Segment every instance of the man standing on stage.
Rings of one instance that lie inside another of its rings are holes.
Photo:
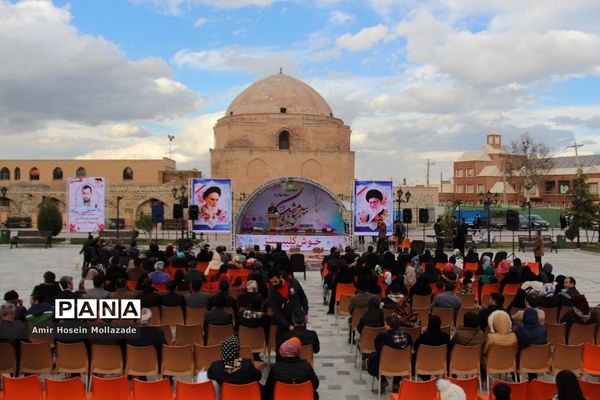
[[[433,227],[436,238],[436,250],[441,251],[443,251],[443,245],[444,239],[442,235],[442,230],[440,222],[441,222],[441,218],[438,217]]]
[[[400,218],[396,218],[396,219],[394,223],[394,233],[396,240],[396,245],[398,254],[401,250],[401,247],[402,243],[405,238],[406,234],[406,228],[403,223],[403,222]]]
[[[377,252],[381,254],[382,254],[389,249],[389,246],[387,236],[387,226],[383,220],[382,218],[377,224],[378,235],[377,248]]]

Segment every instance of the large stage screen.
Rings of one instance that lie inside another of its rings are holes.
[[[377,224],[381,221],[385,222],[386,226],[386,231],[388,235],[392,234],[393,224],[392,216],[393,208],[392,181],[355,181],[354,194],[354,234],[358,236],[374,236],[378,234]]]
[[[81,178],[69,178],[68,183],[68,210],[69,232],[102,232],[105,228],[105,181],[103,177],[85,177]]]
[[[230,233],[232,230],[232,221],[231,200],[232,196],[231,191],[231,179],[216,179],[194,178],[191,185],[192,189],[191,204],[199,207],[198,219],[193,221],[193,232],[204,233]]]

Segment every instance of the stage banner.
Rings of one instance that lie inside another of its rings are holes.
[[[354,234],[358,236],[376,236],[378,233],[377,224],[382,220],[386,225],[386,231],[389,236],[393,231],[393,204],[392,181],[355,181],[354,192]]]
[[[339,249],[343,249],[351,244],[348,236],[330,235],[289,235],[285,234],[277,235],[261,235],[251,234],[247,235],[241,234],[236,235],[236,246],[244,248],[251,248],[258,244],[262,250],[265,245],[269,245],[273,248],[280,242],[282,246],[282,249],[287,251],[291,249],[299,251],[311,251],[316,248],[324,249],[328,252],[330,248],[335,247]]]
[[[231,179],[217,179],[193,178],[191,181],[191,204],[199,206],[199,212],[198,219],[193,221],[193,231],[199,233],[207,233],[212,232],[217,233],[230,233],[232,230],[232,204]]]
[[[250,202],[240,215],[239,228],[238,234],[261,234],[314,235],[332,234],[342,235],[346,234],[344,221],[340,203],[323,189],[317,185],[300,180],[288,179],[265,188],[254,198]]]
[[[84,177],[80,178],[68,178],[68,219],[70,232],[102,232],[105,228],[105,179],[102,177]]]

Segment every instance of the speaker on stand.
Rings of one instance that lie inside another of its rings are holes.
[[[519,213],[515,210],[507,210],[506,217],[506,226],[508,230],[512,231],[512,252],[507,258],[512,256],[513,260],[516,257],[515,252],[515,233],[519,228]]]
[[[425,226],[429,221],[429,214],[428,209],[424,208],[420,208],[419,210],[418,208],[418,213],[419,223],[421,223],[423,227],[423,242],[425,242]]]

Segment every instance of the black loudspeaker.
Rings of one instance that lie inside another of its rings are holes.
[[[419,223],[423,224],[427,224],[429,221],[429,214],[428,209],[424,209],[420,208],[419,211],[418,218],[419,216]]]
[[[197,220],[199,217],[199,209],[198,205],[191,205],[190,207],[189,205],[188,214],[189,220]]]
[[[506,217],[506,228],[509,230],[513,231],[517,231],[519,228],[519,215],[517,211],[513,210],[507,210]]]
[[[403,209],[403,212],[402,217],[403,223],[412,223],[412,209]]]
[[[153,224],[163,223],[164,221],[164,204],[162,203],[153,203],[151,207],[151,220]]]
[[[183,208],[181,204],[176,204],[178,203],[174,204],[173,205],[173,218],[176,219],[182,219],[183,217]]]

